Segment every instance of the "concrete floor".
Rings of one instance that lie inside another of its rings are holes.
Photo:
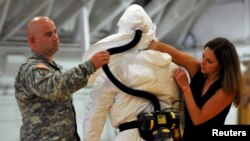
[[[19,129],[21,124],[21,120],[20,113],[15,100],[14,95],[0,95],[0,141],[18,141],[19,139]],[[78,132],[81,138],[82,138],[82,128],[83,124],[82,123],[86,105],[88,98],[89,94],[83,93],[80,91],[73,95],[74,101],[74,103],[76,111],[77,116]],[[113,129],[109,123],[108,122],[105,128],[102,136],[102,140],[100,141],[112,141],[114,138],[115,134]],[[237,113],[236,109],[232,108],[230,112],[226,121],[226,124],[236,124],[237,119],[236,114]]]

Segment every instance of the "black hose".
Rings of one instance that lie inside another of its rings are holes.
[[[128,87],[122,83],[118,80],[116,78],[112,73],[109,68],[107,64],[105,65],[102,66],[102,67],[104,71],[107,76],[114,84],[116,86],[121,90],[126,93],[135,96],[145,98],[149,100],[153,103],[155,112],[156,111],[160,111],[160,105],[159,101],[157,97],[151,93],[144,91],[140,90],[136,90]],[[135,35],[132,41],[125,45],[108,49],[107,50],[110,54],[111,55],[119,53],[124,52],[136,46],[137,44],[140,40],[142,35],[142,31],[140,29],[136,29],[135,31]]]

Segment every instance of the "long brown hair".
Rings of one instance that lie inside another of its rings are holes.
[[[228,39],[220,37],[213,39],[207,43],[206,44],[204,48],[208,47],[213,50],[216,57],[221,67],[220,73],[219,76],[222,81],[222,89],[227,93],[231,94],[235,94],[234,104],[237,108],[239,106],[241,98],[241,94],[243,89],[243,79],[240,67],[240,63],[238,55],[235,47]]]

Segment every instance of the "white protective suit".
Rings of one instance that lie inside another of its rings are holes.
[[[111,56],[109,67],[114,76],[125,85],[134,89],[146,91],[154,94],[159,98],[162,110],[163,109],[172,107],[172,103],[179,100],[179,95],[177,86],[172,75],[172,70],[178,67],[178,66],[171,62],[171,55],[152,50],[144,50],[155,37],[155,27],[151,20],[141,6],[137,5],[131,5],[122,16],[118,24],[119,28],[119,32],[104,39],[93,45],[87,53],[84,59],[87,59],[94,53],[98,51],[126,44],[131,41],[134,35],[134,28],[140,28],[143,32],[142,37],[139,43],[132,49],[126,52]],[[118,128],[121,123],[137,120],[137,115],[144,111],[153,112],[153,106],[149,100],[143,98],[132,96],[123,92],[115,86],[103,72],[99,72],[94,81],[90,99],[87,105],[87,110],[83,125],[84,128],[83,141],[100,141],[101,136],[106,119],[108,114],[111,123],[114,128]],[[143,139],[139,136],[138,129],[135,128],[119,132],[114,141],[142,141]]]

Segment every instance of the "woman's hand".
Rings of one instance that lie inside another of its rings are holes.
[[[173,71],[173,76],[179,86],[183,91],[187,88],[189,87],[189,83],[188,78],[186,72],[182,69],[184,68],[178,68]]]

